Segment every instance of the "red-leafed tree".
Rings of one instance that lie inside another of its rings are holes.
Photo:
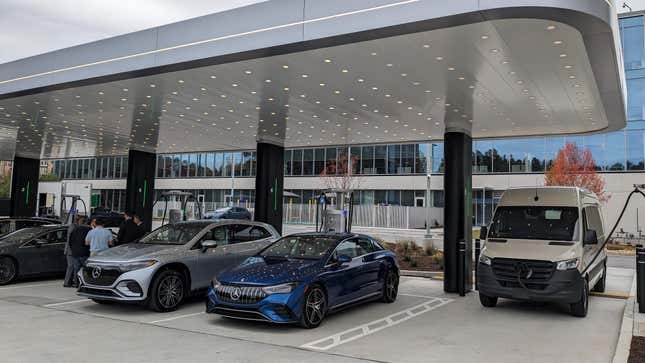
[[[359,178],[355,175],[359,173],[358,166],[358,159],[355,155],[350,155],[346,152],[340,152],[338,155],[337,160],[327,161],[323,170],[320,174],[325,188],[330,189],[355,190],[359,188]]]
[[[595,193],[602,202],[606,202],[611,198],[605,191],[605,182],[597,172],[595,161],[590,151],[584,148],[580,148],[574,143],[567,143],[563,148],[559,150],[557,157],[545,175],[545,184],[548,186],[575,186],[584,188]]]

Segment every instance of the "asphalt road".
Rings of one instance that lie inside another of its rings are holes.
[[[608,255],[608,267],[622,268],[631,269],[635,269],[636,264],[635,261],[635,256],[615,255]]]

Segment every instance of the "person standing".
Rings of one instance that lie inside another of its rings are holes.
[[[134,224],[136,228],[134,235],[134,239],[132,240],[137,240],[144,236],[145,236],[146,232],[143,223],[142,219],[139,215],[135,214],[133,217]]]
[[[104,223],[102,219],[96,219],[94,223],[96,227],[90,231],[87,235],[85,240],[86,246],[90,246],[90,257],[95,255],[100,252],[109,248],[113,245],[113,239],[112,232],[109,230],[104,228]]]
[[[132,242],[141,237],[139,234],[139,228],[133,219],[133,213],[127,210],[124,214],[125,221],[122,223],[117,236],[117,241],[116,241],[118,245]]]
[[[85,261],[90,256],[90,249],[85,243],[87,235],[93,229],[87,225],[87,218],[83,216],[78,218],[77,226],[72,233],[69,240],[70,240],[69,245],[71,251],[73,270],[73,286],[77,288],[79,284],[78,279],[78,274]]]
[[[74,260],[72,256],[72,252],[70,246],[70,239],[71,235],[78,225],[78,221],[79,217],[75,215],[72,222],[69,226],[67,232],[67,238],[64,250],[64,255],[66,256],[66,260],[67,264],[63,287],[73,287],[74,275],[73,270],[73,266]]]

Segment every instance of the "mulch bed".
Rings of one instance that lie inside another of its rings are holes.
[[[434,262],[432,256],[422,255],[418,256],[411,256],[412,260],[416,262],[416,267],[412,267],[412,261],[406,261],[402,256],[397,256],[397,260],[401,269],[403,270],[426,271],[443,271],[442,267]]]
[[[632,338],[630,354],[628,361],[628,363],[645,363],[645,337],[639,337],[635,336]]]

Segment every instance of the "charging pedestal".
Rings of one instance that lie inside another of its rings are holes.
[[[637,264],[637,301],[639,305],[639,313],[645,313],[645,248],[637,248],[636,260]]]
[[[322,232],[347,233],[351,231],[353,212],[353,190],[331,189],[321,191],[317,199],[316,218],[316,232]]]

